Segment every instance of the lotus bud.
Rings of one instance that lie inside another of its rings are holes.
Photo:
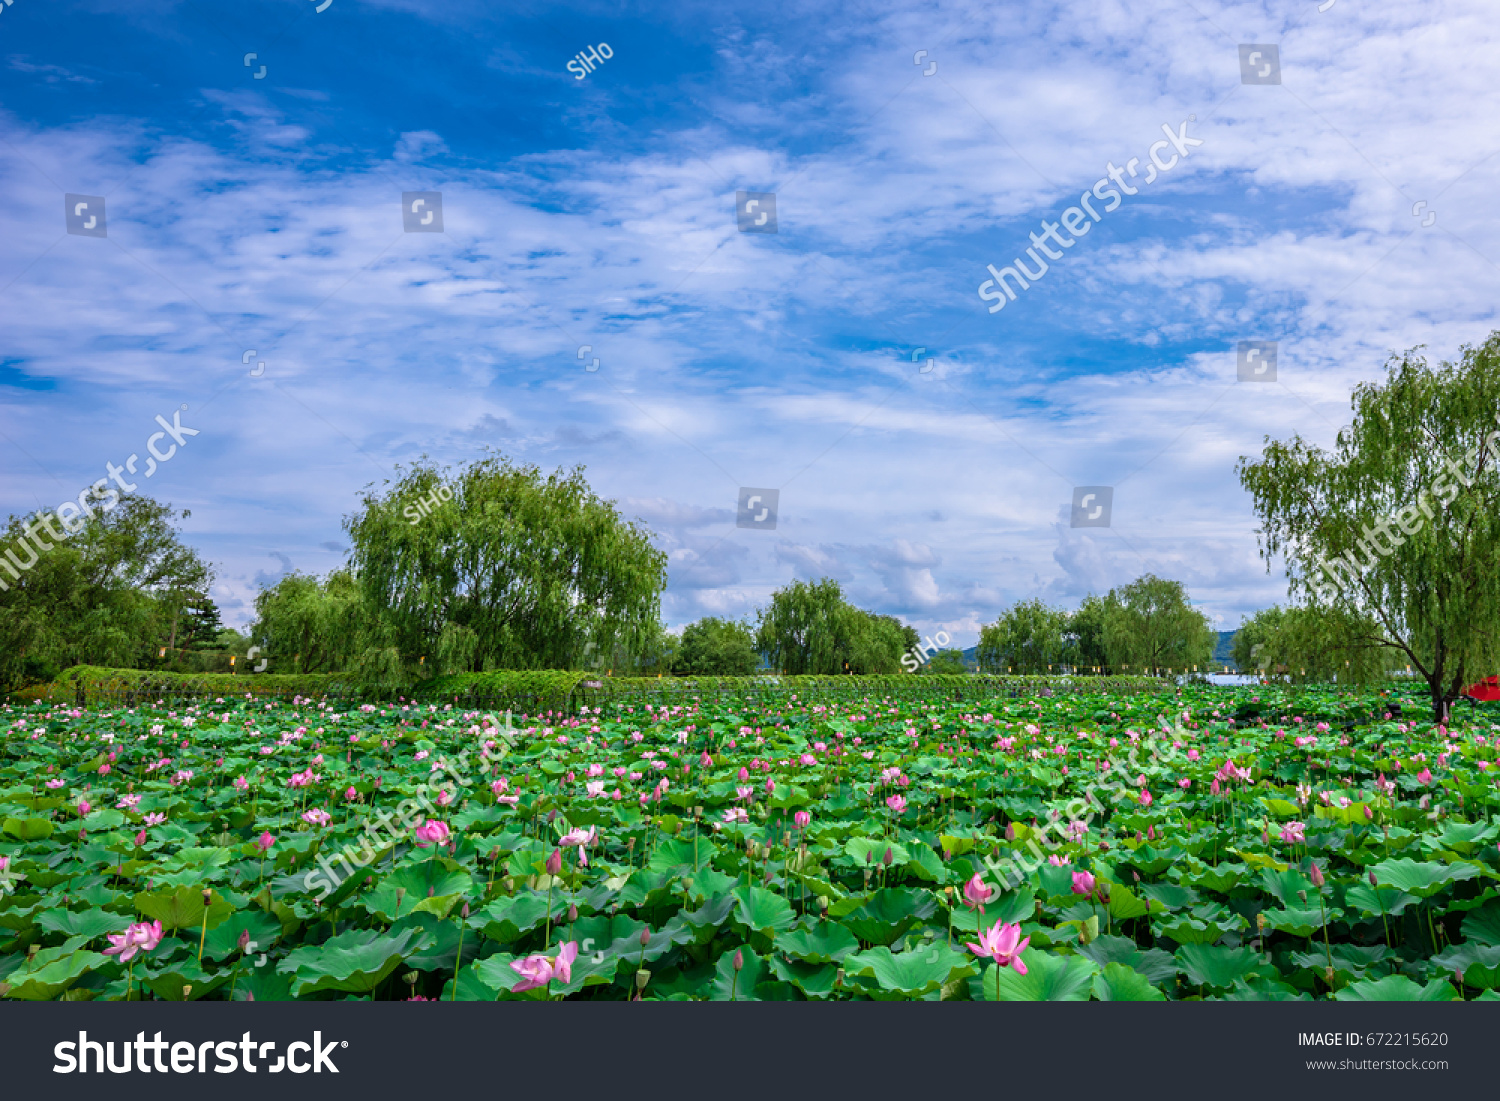
[[[567,919],[570,924],[577,921],[578,915],[578,910],[575,904],[570,904],[567,914]]]
[[[547,859],[545,865],[546,871],[551,875],[555,875],[559,874],[562,863],[562,859],[560,849],[554,849],[554,851]]]
[[[1372,888],[1377,888],[1378,884],[1377,877],[1373,871],[1368,874],[1368,879]]]
[[[462,919],[467,920],[470,916],[470,908],[469,904],[466,900],[461,907],[460,915]]]
[[[744,964],[743,949],[738,949],[733,957],[732,964],[734,971],[738,972],[743,969]]]
[[[1009,823],[1006,828],[1004,836],[1007,841],[1014,841],[1016,837],[1014,823]]]
[[[248,929],[244,929],[240,935],[237,942],[239,950],[243,953],[247,952],[250,942],[250,937]]]
[[[888,846],[882,858],[882,864],[888,868],[893,862],[893,849]]]
[[[643,949],[649,945],[650,939],[650,929],[648,927],[643,929],[640,935],[639,940],[640,945]]]
[[[1310,874],[1310,878],[1314,886],[1319,888],[1323,887],[1326,881],[1324,875],[1315,861],[1311,866]]]

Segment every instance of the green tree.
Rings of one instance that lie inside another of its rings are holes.
[[[743,623],[711,617],[706,617],[684,628],[673,667],[678,674],[726,676],[744,676],[752,674],[760,664],[760,656],[755,649],[753,629]]]
[[[269,662],[268,671],[321,673],[347,671],[356,657],[360,638],[365,630],[360,591],[351,573],[338,569],[323,579],[296,572],[281,577],[276,584],[257,593],[255,604],[258,619],[249,634]]]
[[[1104,643],[1104,625],[1107,606],[1105,599],[1091,593],[1083,599],[1078,610],[1069,616],[1064,638],[1067,645],[1065,661],[1084,671],[1107,670],[1109,666],[1109,658]]]
[[[1462,346],[1459,360],[1433,367],[1414,350],[1388,360],[1385,381],[1359,385],[1353,393],[1353,423],[1341,431],[1330,453],[1294,437],[1285,443],[1268,439],[1258,462],[1243,456],[1237,470],[1261,521],[1260,550],[1267,563],[1283,555],[1292,595],[1324,613],[1342,608],[1350,633],[1344,645],[1392,650],[1398,664],[1410,664],[1426,682],[1435,722],[1447,720],[1451,703],[1471,681],[1500,670],[1500,478],[1497,472],[1497,411],[1500,407],[1500,335],[1497,331],[1478,347]]]
[[[1194,665],[1206,665],[1211,658],[1217,638],[1207,617],[1192,607],[1182,583],[1147,574],[1128,585],[1112,590],[1104,600],[1104,623],[1103,638],[1109,666],[1135,673],[1146,671],[1156,676],[1167,670],[1184,671]]]
[[[955,649],[945,649],[933,654],[930,660],[921,668],[921,672],[931,675],[950,675],[967,674],[969,670],[961,650]]]
[[[1233,657],[1240,670],[1295,683],[1314,683],[1369,684],[1385,680],[1397,665],[1394,649],[1355,642],[1361,635],[1380,632],[1379,624],[1345,608],[1321,609],[1309,606],[1273,607],[1261,610],[1243,624],[1234,636]]]
[[[1070,618],[1066,612],[1049,606],[1039,599],[1020,601],[1000,615],[996,622],[982,628],[977,653],[981,670],[996,673],[1038,674],[1053,671],[1066,659],[1068,649],[1065,638]]]
[[[0,542],[0,664],[0,682],[8,686],[34,679],[48,679],[67,666],[83,663],[136,668],[156,661],[159,648],[169,644],[186,593],[206,592],[213,582],[213,570],[180,540],[178,521],[191,515],[148,497],[128,494],[111,503],[106,493],[91,496],[92,513],[71,518],[76,531],[67,530],[51,515],[40,520],[11,516]]]
[[[176,645],[184,649],[218,649],[218,636],[223,629],[219,609],[213,600],[205,594],[197,593],[190,595],[184,603]]]
[[[344,525],[352,541],[350,564],[361,596],[362,639],[354,670],[364,683],[385,687],[405,686],[415,678],[418,655],[425,655],[434,673],[504,668],[568,668],[591,641],[601,653],[619,646],[637,653],[659,630],[659,597],[666,584],[666,555],[651,545],[649,531],[623,519],[613,505],[590,491],[581,468],[545,476],[534,466],[517,467],[495,454],[451,475],[422,460],[381,493],[367,491],[358,510]]]
[[[838,582],[825,578],[813,583],[796,580],[772,594],[770,605],[759,612],[755,644],[774,669],[790,675],[856,673],[893,673],[899,670],[902,650],[907,638],[906,628],[893,617],[866,612],[845,602]]]

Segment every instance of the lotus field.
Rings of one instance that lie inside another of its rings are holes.
[[[126,708],[7,707],[0,765],[0,994],[11,999],[750,1000],[1493,999],[1500,980],[1499,730],[1482,713],[1445,728],[1396,695],[1203,686],[1132,695],[1074,694],[955,702],[900,699],[626,702],[574,715],[511,716],[404,702],[383,705],[237,699]]]

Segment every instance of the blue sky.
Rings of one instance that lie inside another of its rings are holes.
[[[1036,595],[1064,606],[1150,571],[1179,579],[1222,629],[1286,594],[1282,572],[1258,559],[1254,517],[1233,468],[1268,436],[1332,443],[1357,382],[1378,378],[1389,353],[1424,343],[1440,359],[1494,330],[1500,258],[1500,92],[1492,78],[1498,30],[1486,0],[1403,5],[1275,3],[486,4],[455,0],[316,0],[14,0],[0,20],[0,511],[50,509],[137,453],[137,486],[192,513],[184,533],[220,570],[214,593],[231,624],[248,621],[255,590],[292,569],[323,573],[344,560],[342,523],[362,488],[421,456],[461,464],[491,448],[546,469],[584,465],[593,487],[654,529],[671,562],[663,613],[674,628],[705,614],[745,616],[791,577],[834,576],[858,603],[967,643],[1010,602]],[[979,286],[1015,259],[1101,179],[1134,158],[1136,195],[1097,215],[1036,283],[992,314]],[[780,489],[775,531],[736,526],[740,487]],[[1075,486],[1114,486],[1109,528],[1070,526]],[[441,191],[444,233],[404,231],[402,193]],[[1236,348],[1243,341],[1277,341],[1276,381],[1238,381]],[[174,412],[196,432],[144,480],[147,441]],[[776,193],[776,234],[737,229],[738,191]],[[107,236],[65,232],[65,195],[104,198]],[[1245,83],[1240,44],[1278,46],[1280,83]],[[1166,128],[1201,142],[1146,184],[1150,149]],[[578,80],[567,62],[602,42],[613,55]]]

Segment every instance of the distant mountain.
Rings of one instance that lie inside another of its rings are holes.
[[[1233,640],[1236,631],[1217,631],[1217,639],[1212,661],[1216,671],[1225,667],[1237,672],[1237,666],[1231,655]],[[962,651],[965,663],[972,669],[978,671],[977,645]]]
[[[1218,639],[1214,652],[1213,661],[1220,666],[1226,666],[1233,670],[1237,670],[1237,666],[1233,660],[1231,654],[1233,639],[1237,631],[1221,631],[1217,633]]]

